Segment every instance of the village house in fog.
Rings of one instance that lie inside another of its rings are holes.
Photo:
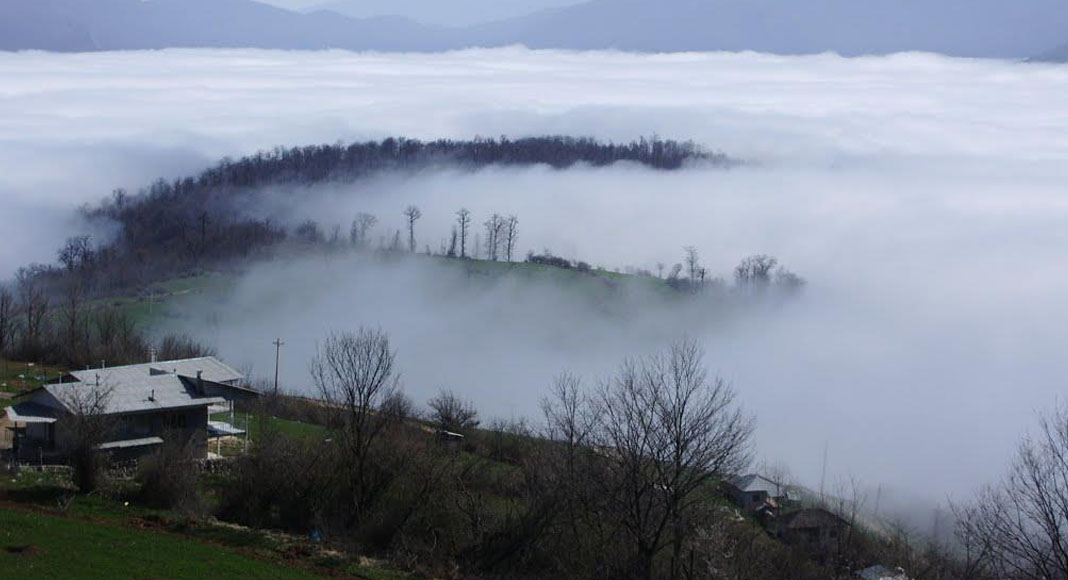
[[[735,503],[744,513],[766,518],[777,516],[782,508],[786,506],[790,501],[797,499],[787,485],[758,474],[749,474],[732,478],[726,482],[727,492]]]
[[[209,438],[244,433],[227,422],[209,421],[212,412],[233,411],[234,401],[256,397],[258,392],[242,385],[244,376],[212,356],[70,372],[56,383],[43,386],[20,396],[18,402],[6,409],[7,417],[14,426],[14,454],[21,461],[60,462],[73,436],[73,423],[84,410],[77,402],[95,398],[99,401],[95,413],[107,418],[109,437],[97,448],[107,451],[116,459],[132,459],[153,451],[167,440],[188,443],[195,457],[207,457]]]
[[[875,565],[857,572],[857,577],[863,580],[910,580],[904,570],[900,568],[891,569],[881,565]]]
[[[850,527],[850,523],[828,510],[821,508],[806,508],[787,513],[780,518],[775,525],[778,537],[786,544],[796,546],[810,552],[822,554],[831,553],[841,546]]]

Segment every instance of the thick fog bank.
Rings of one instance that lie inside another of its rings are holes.
[[[540,169],[386,176],[355,186],[324,185],[293,206],[279,190],[258,211],[344,224],[359,210],[378,214],[380,233],[402,227],[400,212],[409,203],[423,208],[416,235],[436,249],[456,208],[467,205],[479,222],[493,211],[520,217],[520,249],[544,249],[609,267],[679,262],[683,245],[695,245],[713,274],[723,275],[747,253],[772,253],[810,282],[799,301],[720,325],[687,329],[704,340],[710,367],[734,382],[746,407],[759,417],[759,454],[786,463],[810,485],[819,481],[825,443],[830,481],[848,473],[936,498],[970,489],[998,474],[1019,434],[1064,390],[1068,277],[1063,267],[1067,219],[1068,118],[1063,113],[1068,67],[907,55],[883,58],[779,57],[750,54],[682,54],[659,56],[502,50],[424,55],[226,51],[172,51],[82,55],[0,54],[0,216],[3,229],[2,276],[26,261],[49,259],[68,230],[62,210],[106,196],[115,185],[135,188],[157,176],[185,175],[224,155],[238,155],[273,146],[403,135],[423,138],[560,133],[621,140],[652,134],[696,141],[758,164],[726,172],[695,169],[663,174],[627,166],[559,172]],[[326,330],[377,323],[394,335],[408,390],[421,399],[445,382],[476,400],[488,415],[528,415],[551,375],[567,368],[594,378],[610,372],[621,357],[645,350],[673,333],[668,315],[625,320],[570,305],[566,322],[536,315],[538,300],[564,300],[565,289],[539,288],[462,293],[448,309],[438,303],[439,273],[404,267],[362,276],[318,261],[276,264],[253,270],[238,288],[233,327],[212,331],[224,356],[266,374],[273,365],[272,339],[283,336],[286,380],[303,381],[305,358]],[[260,313],[236,307],[278,303]]]
[[[381,235],[403,228],[401,210],[411,202],[423,208],[416,239],[436,249],[449,231],[455,207],[469,207],[478,223],[494,211],[520,218],[519,252],[546,250],[613,268],[682,262],[682,246],[695,245],[712,275],[728,276],[739,259],[751,253],[770,253],[810,281],[801,299],[726,314],[709,298],[706,315],[694,316],[695,305],[665,305],[638,293],[609,309],[586,303],[576,288],[507,278],[491,289],[464,285],[451,270],[416,264],[364,266],[340,258],[287,261],[253,269],[204,335],[232,360],[251,363],[264,375],[273,369],[273,337],[285,339],[283,380],[307,389],[305,362],[324,333],[369,324],[387,329],[395,338],[408,391],[421,402],[446,385],[474,398],[487,416],[536,416],[537,402],[554,374],[567,369],[584,375],[591,383],[611,372],[623,357],[650,351],[683,334],[699,337],[708,350],[709,367],[737,385],[742,402],[759,417],[758,448],[761,456],[788,463],[797,475],[814,486],[820,479],[823,449],[827,444],[829,482],[847,474],[939,499],[993,476],[1036,410],[1052,402],[1064,383],[1067,314],[1058,305],[1068,290],[1068,277],[1059,267],[1068,212],[1061,200],[1058,170],[1029,170],[1029,192],[1020,192],[1014,176],[968,163],[915,168],[908,178],[874,168],[691,170],[666,173],[631,167],[554,171],[546,169],[434,172],[411,177],[385,177],[366,183],[272,192],[262,211],[280,221],[318,220],[324,229],[363,210],[379,215]]]

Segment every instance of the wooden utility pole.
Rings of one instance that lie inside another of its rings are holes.
[[[279,367],[280,351],[280,347],[285,344],[280,338],[276,338],[276,339],[273,343],[276,347],[276,355],[274,381],[274,392],[277,393],[279,388]]]

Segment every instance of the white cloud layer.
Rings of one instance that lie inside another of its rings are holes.
[[[423,207],[420,235],[436,247],[453,210],[464,204],[481,216],[495,210],[520,216],[522,248],[545,248],[613,267],[678,261],[682,245],[697,245],[714,273],[726,273],[738,257],[760,252],[773,254],[811,282],[802,302],[750,321],[699,332],[709,348],[709,364],[735,383],[746,406],[758,415],[760,454],[789,463],[802,480],[817,482],[826,441],[832,475],[852,474],[938,499],[996,476],[1036,411],[1053,403],[1068,377],[1068,272],[1064,267],[1068,213],[1067,66],[952,59],[920,54],[855,59],[728,54],[633,55],[499,50],[426,55],[225,51],[172,51],[76,55],[0,54],[0,232],[0,276],[30,260],[49,260],[65,231],[65,209],[106,196],[113,186],[138,187],[157,177],[192,173],[217,158],[271,147],[402,135],[423,138],[562,133],[620,140],[651,134],[697,141],[760,164],[728,172],[697,169],[668,174],[627,167],[560,172],[538,169],[386,178],[361,186],[358,197],[322,187],[299,212],[329,223],[363,209],[377,212],[386,227],[400,227],[400,209],[412,202]],[[507,328],[492,362],[448,359],[465,349],[441,345],[452,318],[433,319],[435,309],[405,311],[435,303],[415,290],[396,303],[366,281],[341,277],[315,291],[323,306],[362,296],[376,308],[337,310],[307,307],[308,299],[282,298],[285,313],[243,326],[254,333],[219,341],[223,354],[265,370],[272,365],[274,325],[289,330],[290,379],[304,378],[302,358],[326,327],[380,322],[396,337],[409,390],[421,399],[445,381],[477,398],[491,414],[528,413],[551,375],[565,367],[603,375],[619,357],[648,345],[646,338],[614,339],[593,347],[547,348],[554,326],[527,342],[518,328]],[[316,264],[276,265],[253,273],[240,296],[263,300],[261,281],[283,276],[327,276]],[[464,305],[471,316],[487,316],[507,302],[486,296],[486,307]],[[514,391],[490,391],[515,369],[523,371]],[[401,286],[414,274],[400,268],[381,275]],[[535,321],[522,310],[509,321]]]

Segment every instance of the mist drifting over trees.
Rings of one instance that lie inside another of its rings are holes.
[[[738,386],[739,401],[761,413],[755,446],[772,459],[799,458],[793,468],[804,482],[819,481],[823,448],[828,448],[828,480],[859,473],[869,482],[884,482],[883,506],[893,487],[936,497],[995,478],[1034,415],[1062,390],[1065,348],[1062,268],[1064,122],[1059,114],[1068,80],[1062,67],[910,54],[846,60],[832,55],[791,58],[752,54],[637,55],[504,49],[418,56],[246,51],[163,51],[167,65],[150,53],[79,55],[76,62],[42,53],[3,54],[0,64],[9,91],[0,98],[5,239],[0,264],[8,277],[28,262],[55,262],[65,239],[81,233],[108,244],[114,231],[89,229],[71,217],[83,202],[94,206],[119,186],[133,193],[162,175],[167,183],[278,144],[380,141],[390,135],[467,140],[479,135],[579,134],[617,142],[652,133],[719,147],[754,164],[729,170],[693,168],[665,173],[625,164],[598,168],[493,167],[477,171],[428,170],[404,177],[386,173],[361,182],[359,197],[344,187],[281,188],[255,218],[294,230],[310,218],[325,237],[348,238],[360,213],[377,218],[363,239],[374,246],[404,229],[402,211],[413,204],[424,214],[416,223],[417,253],[447,247],[460,208],[472,213],[464,252],[484,249],[484,223],[494,215],[519,217],[518,258],[531,251],[623,271],[629,266],[667,274],[692,245],[709,274],[733,283],[734,269],[745,256],[772,255],[809,281],[796,306],[750,320],[712,320],[715,331],[701,336],[711,367]],[[484,415],[511,415],[513,403],[502,389],[519,372],[552,374],[562,367],[592,377],[617,363],[621,353],[649,352],[649,344],[624,344],[602,325],[570,342],[562,359],[547,355],[493,323],[498,310],[526,304],[515,319],[529,323],[542,343],[560,343],[557,324],[575,310],[559,294],[514,296],[515,285],[500,285],[484,311],[440,291],[406,268],[369,270],[407,293],[373,292],[372,277],[327,260],[253,270],[238,283],[231,313],[243,332],[210,334],[226,359],[273,369],[273,340],[282,326],[294,361],[308,358],[321,333],[302,328],[382,322],[389,329],[410,381],[432,395],[442,386],[479,403]],[[426,370],[414,363],[456,343],[448,326],[479,331],[471,350],[482,352],[508,339],[529,356],[490,364],[485,382],[467,390],[469,374],[442,355]],[[239,308],[242,302],[269,305],[279,318],[267,321]],[[281,367],[290,383],[308,382],[300,364]],[[407,312],[390,298],[411,294],[424,306]],[[677,320],[615,318],[668,330]],[[533,391],[530,408],[548,381],[540,379],[518,389]],[[563,363],[568,356],[589,361],[587,369]],[[331,308],[307,309],[308,298],[319,298]],[[447,316],[427,333],[429,313]],[[435,369],[455,379],[435,385]],[[976,427],[975,417],[1001,417]]]

